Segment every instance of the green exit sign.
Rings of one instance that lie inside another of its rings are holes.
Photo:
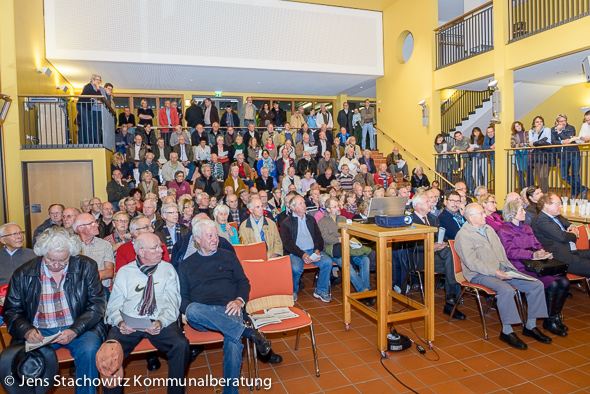
[[[215,97],[222,97],[222,91],[215,91],[214,94],[215,92]]]

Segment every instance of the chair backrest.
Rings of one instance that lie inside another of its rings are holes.
[[[228,224],[236,230],[236,234],[239,231],[238,227],[237,222],[229,222]]]
[[[589,237],[586,225],[581,225],[577,227],[579,231],[579,237],[576,242],[576,248],[580,250],[583,250],[590,249],[590,244]]]
[[[293,293],[292,270],[289,255],[265,261],[261,260],[243,260],[242,264],[244,271],[250,282],[251,290],[250,288],[249,300],[246,306],[246,311],[250,313],[270,308],[277,307],[294,306]]]
[[[233,245],[234,248],[239,261],[241,262],[245,260],[267,260],[267,251],[265,242],[260,242],[246,245]]]
[[[449,245],[451,249],[452,253],[454,266],[455,278],[458,283],[461,283],[465,281],[464,274],[463,276],[462,270],[461,261],[459,256],[456,251],[454,246],[455,242],[455,240],[449,240]]]

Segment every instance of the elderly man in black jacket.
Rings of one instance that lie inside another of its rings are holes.
[[[76,388],[76,394],[94,394],[96,389],[91,382],[99,377],[95,362],[95,355],[107,335],[103,320],[106,302],[105,290],[100,280],[96,262],[79,254],[82,246],[78,238],[69,234],[67,230],[59,227],[53,227],[40,234],[33,251],[39,256],[18,268],[11,279],[6,296],[2,314],[13,342],[25,340],[30,343],[40,343],[45,337],[59,333],[52,345],[55,349],[66,347],[73,356],[76,369],[76,377],[79,383]]]
[[[332,259],[323,252],[324,248],[324,242],[322,235],[315,219],[311,216],[306,214],[306,206],[304,198],[298,194],[290,202],[290,207],[293,214],[284,219],[280,226],[280,234],[284,250],[284,255],[289,255],[292,267],[294,299],[297,299],[297,293],[299,289],[300,278],[304,267],[304,263],[316,265],[320,268],[320,272],[315,291],[313,296],[326,303],[331,301],[331,296],[329,293],[329,286],[330,274],[333,264]]]

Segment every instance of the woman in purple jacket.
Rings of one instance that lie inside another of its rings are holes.
[[[549,317],[544,322],[543,327],[550,332],[559,336],[567,336],[568,327],[561,322],[560,315],[568,293],[570,283],[567,277],[546,276],[540,277],[533,272],[526,271],[524,265],[520,260],[546,257],[551,254],[545,250],[534,235],[532,228],[524,223],[525,217],[525,211],[521,201],[510,201],[503,207],[504,224],[496,231],[506,251],[507,256],[511,263],[521,272],[540,280],[544,284],[548,313]]]

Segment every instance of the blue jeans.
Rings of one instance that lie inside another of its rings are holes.
[[[350,280],[357,292],[361,292],[366,290],[370,290],[370,262],[368,256],[351,256],[350,276]],[[334,262],[340,267],[342,267],[342,258],[333,258]],[[359,273],[356,272],[354,265],[359,266]]]
[[[329,282],[331,270],[333,266],[333,262],[331,258],[323,252],[320,253],[321,259],[313,264],[319,267],[320,271],[316,287],[316,292],[319,294],[329,294]],[[299,289],[299,282],[303,271],[304,265],[303,259],[292,254],[289,254],[292,266],[293,286],[293,292],[297,293]],[[314,252],[314,250],[310,249],[308,250],[304,250],[304,252],[311,256]]]
[[[561,177],[563,181],[571,186],[571,192],[572,198],[575,198],[582,190],[581,182],[579,173],[580,171],[580,154],[577,152],[563,152],[561,160],[559,161],[559,165]],[[571,169],[571,176],[570,173],[570,167]]]
[[[361,144],[363,151],[366,147],[366,137],[367,133],[369,134],[370,144],[370,149],[373,150],[375,149],[375,138],[373,130],[373,123],[364,123],[362,126],[362,142]]]
[[[189,171],[187,176],[186,177],[186,178],[189,182],[191,180],[194,173],[196,169],[196,168],[195,164],[191,162],[186,167]]]
[[[97,334],[91,331],[88,331],[80,336],[73,339],[68,345],[52,344],[51,346],[56,350],[63,347],[67,348],[70,352],[73,358],[76,369],[76,377],[82,385],[76,387],[75,394],[94,394],[97,388],[91,385],[84,385],[84,378],[90,379],[90,382],[99,377],[95,360],[96,354],[102,343]],[[61,328],[43,329],[39,329],[40,333],[45,337],[55,334],[66,329],[65,326]]]
[[[242,334],[245,328],[242,314],[230,316],[225,313],[226,305],[206,305],[194,302],[186,307],[186,316],[190,326],[200,331],[219,331],[224,337],[223,353],[224,351],[223,368],[224,379],[239,379],[242,359],[243,346],[242,341]],[[223,394],[237,394],[239,386],[228,385],[224,387]]]

